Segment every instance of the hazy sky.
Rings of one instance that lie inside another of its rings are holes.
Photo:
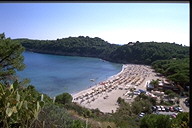
[[[9,37],[13,39],[18,38],[40,39],[45,40],[56,40],[57,38],[76,37],[80,36],[99,37],[110,43],[121,44],[125,44],[129,42],[134,42],[138,41],[142,42],[146,41],[169,42],[173,42],[184,45],[189,46],[189,3],[0,3],[0,33],[5,32],[6,37]]]

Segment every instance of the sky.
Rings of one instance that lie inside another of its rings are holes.
[[[70,37],[87,36],[94,38],[94,37],[98,37],[110,43],[117,44],[126,44],[130,42],[134,42],[138,41],[143,42],[149,42],[153,41],[158,42],[167,42],[180,44],[188,46],[190,45],[189,40],[190,21],[189,10],[189,3],[0,3],[0,33],[5,33],[6,37],[10,37],[12,39],[20,38],[24,38],[44,40],[53,40]]]

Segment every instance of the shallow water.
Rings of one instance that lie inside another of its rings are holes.
[[[30,78],[31,82],[31,84],[35,86],[38,91],[46,94],[52,97],[62,93],[67,92],[72,94],[88,88],[91,86],[104,80],[111,76],[116,74],[121,71],[122,67],[122,64],[117,64],[106,61],[96,58],[85,57],[63,56],[44,54],[29,52],[24,52],[24,54],[23,54],[25,58],[24,63],[26,64],[26,68],[21,72],[18,72],[18,75],[22,78]],[[93,79],[96,81],[94,82],[89,79]]]

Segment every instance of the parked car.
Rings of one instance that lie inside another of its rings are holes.
[[[147,92],[141,89],[137,90],[141,93],[145,93],[144,94]]]
[[[164,107],[166,112],[169,112],[169,108],[168,107]]]
[[[171,112],[175,112],[174,111],[173,107],[169,107],[169,109]]]
[[[183,112],[182,108],[180,107],[178,107],[178,112]]]
[[[186,97],[185,102],[189,102],[189,98],[187,98]]]
[[[162,111],[166,111],[165,110],[164,106],[160,106]]]
[[[146,114],[142,112],[141,112],[139,115],[139,117],[142,117]]]
[[[159,113],[159,111],[157,111],[154,113],[158,115]]]
[[[186,98],[184,102],[187,107],[189,107],[189,99],[187,97],[187,100]]]
[[[185,103],[188,108],[189,106],[189,102],[187,102]]]
[[[174,106],[173,109],[175,112],[178,112],[178,107],[176,106]]]
[[[156,106],[153,106],[151,107],[152,111],[156,111],[157,110]]]
[[[160,106],[156,106],[158,111],[161,111],[161,107]]]
[[[177,114],[175,113],[171,115],[171,117],[176,118]]]
[[[140,95],[140,91],[134,91],[134,95]]]

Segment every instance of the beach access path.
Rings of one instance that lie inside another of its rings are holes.
[[[101,82],[98,84],[87,89],[72,95],[73,97],[73,102],[75,102],[87,108],[93,109],[97,109],[97,108],[101,111],[105,113],[111,113],[116,111],[118,107],[117,99],[120,97],[126,99],[127,102],[132,102],[135,96],[131,97],[128,97],[125,95],[129,93],[132,88],[135,88],[135,90],[142,89],[142,90],[146,90],[146,83],[151,80],[154,79],[154,80],[158,79],[162,80],[163,78],[164,77],[159,77],[150,66],[142,65],[130,64],[127,64],[123,65],[122,70],[121,72],[115,75],[110,77],[105,81]]]

